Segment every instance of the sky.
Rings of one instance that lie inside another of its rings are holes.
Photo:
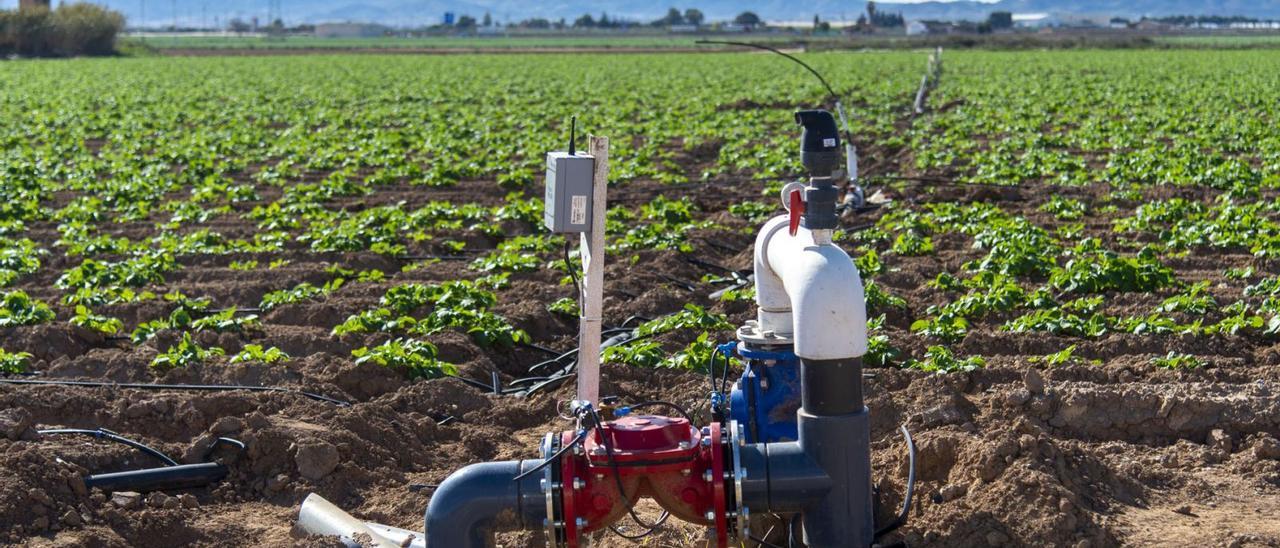
[[[18,0],[0,0],[0,9],[11,9],[16,8],[18,4]],[[956,0],[895,0],[890,3],[921,3],[930,1],[949,2],[958,1]],[[976,0],[981,2],[992,3],[999,0]],[[511,4],[518,4],[522,3],[521,0],[512,0]],[[54,0],[55,5],[58,0]],[[335,0],[336,4],[340,0]]]

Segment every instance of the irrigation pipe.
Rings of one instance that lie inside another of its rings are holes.
[[[188,391],[234,391],[241,390],[257,392],[269,392],[286,393],[300,395],[310,399],[334,404],[343,407],[349,407],[351,403],[322,395],[290,388],[265,386],[229,385],[171,384],[135,383],[122,383],[98,381],[11,379],[0,378],[0,384],[37,385],[90,387],[95,388],[99,387],[125,389]]]
[[[49,429],[36,431],[42,435],[86,435],[92,437],[122,444],[157,458],[168,466],[176,466],[180,464],[162,452],[134,440],[119,435],[107,429],[98,428],[96,429]]]

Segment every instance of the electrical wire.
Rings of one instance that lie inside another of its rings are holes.
[[[634,410],[641,409],[646,407],[663,406],[676,411],[680,416],[684,418],[692,425],[695,423],[690,414],[682,407],[677,404],[671,402],[658,400],[652,400],[638,403],[628,406]]]
[[[764,539],[749,534],[748,537],[751,540],[757,543],[758,546],[763,546],[769,548],[782,548],[781,546],[771,543]]]
[[[578,306],[579,317],[583,314],[582,303],[582,288],[578,278],[576,269],[570,259],[570,249],[571,245],[566,237],[563,249],[565,265],[574,284],[575,290],[575,302]]]
[[[644,532],[632,535],[618,529],[614,523],[609,526],[610,531],[619,536],[631,540],[638,540],[646,537],[653,533],[655,530],[666,522],[670,516],[669,512],[664,510],[663,512],[655,522],[654,527],[648,529]]]
[[[903,506],[897,517],[891,522],[875,532],[874,539],[878,539],[904,525],[907,521],[910,508],[913,497],[916,478],[916,448],[908,430],[904,424],[900,428],[908,447],[908,456],[909,472]]]
[[[599,434],[607,456],[619,494],[626,501],[630,501],[630,497],[627,493],[625,487],[622,482],[619,468],[613,453],[609,438],[604,431],[604,424],[599,415],[593,408],[587,407],[595,423],[595,428]],[[628,512],[633,521],[648,530],[640,536],[647,535],[655,530],[661,523],[647,524],[636,514],[633,507],[628,506]],[[665,516],[660,516],[659,520],[665,520]]]
[[[563,447],[550,457],[534,467],[515,476],[512,481],[518,481],[543,469],[553,462],[558,463],[563,454],[570,450],[585,439],[587,432],[586,430],[580,430],[579,432],[571,442]]]
[[[716,379],[714,370],[717,356],[720,352],[712,352],[709,360],[707,377],[710,385],[710,395],[713,401],[713,405],[709,407],[709,418],[712,422],[720,415],[720,411],[714,403],[717,398],[723,392],[717,391]]]
[[[37,432],[42,435],[85,435],[122,444],[138,450],[159,459],[168,466],[178,466],[178,462],[160,451],[136,441],[123,437],[116,433],[102,428],[95,429],[54,429],[38,430]]]

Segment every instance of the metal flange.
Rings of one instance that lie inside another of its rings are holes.
[[[737,505],[736,534],[740,542],[745,542],[750,536],[749,526],[750,522],[749,509],[745,505],[743,497],[743,481],[747,476],[747,471],[742,467],[741,449],[746,441],[744,427],[735,420],[731,420],[729,424],[730,446],[732,458],[735,504]]]
[[[554,487],[558,473],[558,467],[553,464],[549,464],[543,468],[543,478],[541,482],[541,487],[544,494],[546,509],[546,517],[543,524],[547,548],[563,548],[559,542],[560,532],[563,522],[556,519],[556,495]],[[541,444],[541,451],[544,461],[548,460],[559,451],[561,445],[558,433],[547,433]]]

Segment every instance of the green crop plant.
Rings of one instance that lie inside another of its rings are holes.
[[[636,330],[637,335],[644,336],[651,336],[678,330],[717,331],[733,329],[734,327],[724,315],[710,312],[695,304],[688,303],[678,312],[643,323]]]
[[[264,295],[260,301],[259,308],[265,312],[272,310],[280,306],[304,302],[326,296],[343,284],[339,279],[327,283],[323,286],[318,287],[308,282],[303,282],[290,289],[270,292]]]
[[[541,236],[522,236],[508,239],[499,244],[495,250],[487,255],[476,260],[472,264],[473,269],[483,272],[500,271],[515,272],[538,270],[543,261],[539,258],[539,254],[547,254],[555,247],[548,238]]]
[[[579,307],[576,299],[565,297],[557,300],[547,306],[547,310],[554,313],[572,317],[577,317],[579,313]]]
[[[923,360],[910,359],[905,363],[904,367],[931,373],[947,373],[970,372],[985,367],[985,360],[979,356],[971,356],[963,358],[956,357],[949,349],[943,346],[930,346],[927,350]]]
[[[190,333],[184,332],[180,341],[155,357],[151,362],[150,367],[161,372],[201,364],[208,360],[225,354],[223,349],[216,347],[205,348],[196,343],[192,338]]]
[[[25,352],[10,352],[0,347],[0,373],[19,374],[27,372],[30,365],[32,354]]]
[[[890,308],[901,309],[907,309],[907,301],[903,298],[893,294],[881,287],[881,285],[871,280],[867,280],[864,285],[864,293],[867,308],[871,310],[882,310]]]
[[[1009,321],[1004,324],[1003,329],[1014,333],[1037,332],[1045,332],[1053,334],[1089,338],[1095,338],[1107,333],[1110,327],[1110,322],[1106,316],[1100,313],[1084,314],[1077,314],[1061,309],[1041,309],[1032,311],[1022,316]]]
[[[772,205],[760,202],[750,201],[743,201],[729,206],[729,210],[730,214],[742,218],[747,222],[754,225],[762,223],[766,220],[782,212],[781,208],[776,205]]]
[[[74,325],[95,331],[103,335],[109,336],[117,334],[123,327],[123,323],[120,319],[96,314],[86,306],[78,304],[75,308],[75,315],[70,319],[70,323]]]
[[[1176,370],[1198,369],[1208,365],[1205,361],[1193,355],[1174,352],[1170,351],[1167,355],[1152,358],[1149,363],[1157,367],[1165,369]]]
[[[458,372],[455,365],[437,359],[438,352],[435,346],[427,342],[414,339],[397,338],[374,347],[362,347],[351,352],[356,364],[368,363],[401,371],[415,379],[420,378],[429,379],[447,376],[456,376]]]
[[[899,349],[892,346],[889,336],[881,332],[885,321],[885,316],[881,315],[867,320],[868,344],[867,352],[862,359],[865,364],[877,367],[886,367],[897,361],[901,354]]]
[[[639,367],[652,368],[661,366],[667,357],[667,352],[663,349],[661,344],[651,340],[640,340],[606,348],[602,351],[601,360],[607,363],[617,363]]]
[[[55,318],[55,313],[44,303],[29,296],[26,292],[18,290],[0,293],[0,328],[33,325],[49,322]]]
[[[229,359],[229,363],[233,364],[253,362],[257,362],[269,365],[287,361],[292,358],[284,351],[276,347],[264,348],[263,346],[255,344],[247,344],[236,354]]]
[[[1087,205],[1079,200],[1072,198],[1066,198],[1059,195],[1054,195],[1050,200],[1038,208],[1041,211],[1047,212],[1051,214],[1056,218],[1062,220],[1076,220],[1084,217],[1088,210]]]
[[[27,239],[13,240],[0,236],[0,288],[11,286],[21,278],[34,273],[40,269],[41,265],[40,257],[49,254],[46,250],[40,248],[31,240]]]
[[[696,206],[686,196],[674,201],[660,195],[647,204],[641,206],[638,213],[618,207],[612,208],[606,214],[606,231],[609,236],[609,251],[615,252],[651,249],[672,249],[687,253],[693,251],[692,245],[688,243],[688,233],[694,230],[711,228],[715,225],[710,221],[695,221]]]
[[[403,284],[390,288],[380,300],[381,307],[368,310],[351,316],[332,330],[334,335],[376,332],[403,333],[411,332],[422,335],[431,335],[450,328],[456,328],[469,334],[476,343],[484,347],[495,346],[510,347],[517,343],[530,341],[528,334],[510,325],[505,319],[488,310],[497,304],[496,295],[477,282],[465,280],[456,280],[434,285]],[[425,308],[429,311],[416,317],[410,314]],[[505,278],[488,278],[489,283]]]
[[[910,327],[913,332],[949,343],[958,342],[967,334],[970,323],[963,317],[947,312],[934,316],[915,320]]]
[[[1063,267],[1055,269],[1050,277],[1050,284],[1062,291],[1077,293],[1102,293],[1110,291],[1129,292],[1149,292],[1172,286],[1178,283],[1173,271],[1159,261],[1154,250],[1147,248],[1142,249],[1136,257],[1122,257],[1115,253],[1098,248],[1097,240],[1086,240],[1072,251],[1072,257]]]
[[[922,236],[912,231],[907,231],[898,235],[894,241],[891,248],[893,252],[903,256],[923,256],[932,254],[934,250],[934,245],[931,238],[927,236]]]
[[[1088,364],[1093,365],[1101,365],[1101,360],[1087,360],[1075,354],[1078,346],[1073,344],[1060,351],[1041,356],[1032,356],[1028,358],[1029,362],[1042,365],[1046,367],[1059,367]]]

